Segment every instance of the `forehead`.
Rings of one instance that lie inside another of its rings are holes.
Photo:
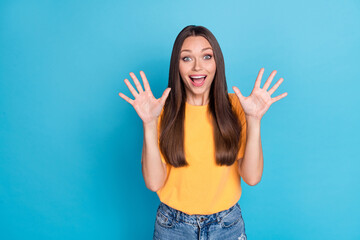
[[[189,36],[191,37],[187,37],[184,41],[181,50],[189,50],[193,52],[200,52],[205,48],[212,48],[210,44],[207,39],[201,36]]]

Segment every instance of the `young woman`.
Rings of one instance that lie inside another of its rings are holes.
[[[268,89],[277,71],[272,72],[262,88],[260,84],[264,69],[260,70],[250,97],[244,97],[237,87],[233,87],[235,94],[228,93],[225,75],[224,59],[218,42],[211,32],[204,27],[191,25],[184,28],[177,37],[174,44],[171,58],[168,87],[159,99],[154,98],[144,72],[140,71],[144,90],[134,73],[129,73],[136,87],[137,92],[127,78],[125,83],[135,99],[131,99],[120,92],[122,98],[132,105],[143,122],[144,136],[142,159],[142,171],[146,186],[151,190],[157,192],[161,202],[158,208],[153,239],[188,239],[246,239],[245,227],[238,201],[241,195],[241,178],[249,185],[255,185],[260,181],[263,170],[263,157],[260,134],[260,120],[271,104],[286,96],[286,92],[274,98],[270,97],[283,81],[281,77],[269,91]]]

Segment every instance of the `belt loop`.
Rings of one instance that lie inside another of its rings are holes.
[[[179,222],[180,218],[180,211],[177,210],[176,213],[176,221]]]
[[[216,214],[216,218],[218,223],[220,223],[221,219],[221,217],[219,215],[221,214],[217,213]]]

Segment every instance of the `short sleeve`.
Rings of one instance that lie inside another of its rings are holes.
[[[235,93],[230,93],[229,96],[231,103],[240,121],[241,125],[240,148],[237,156],[237,160],[241,158],[243,158],[245,152],[246,140],[246,129],[247,127],[245,114],[242,107],[240,102],[238,98]]]

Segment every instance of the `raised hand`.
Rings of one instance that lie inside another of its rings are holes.
[[[258,75],[253,89],[249,97],[244,97],[240,91],[237,87],[233,86],[233,89],[239,99],[240,102],[247,117],[252,117],[260,120],[269,108],[271,104],[287,96],[287,92],[281,94],[273,98],[270,97],[280,85],[283,81],[283,78],[280,78],[269,91],[267,91],[273,79],[277,72],[276,69],[272,72],[262,88],[260,88],[261,80],[262,76],[264,72],[264,68],[261,68]]]
[[[130,75],[135,84],[138,91],[135,90],[129,80],[125,79],[124,81],[127,86],[132,94],[136,98],[133,100],[128,97],[120,92],[119,95],[121,97],[133,106],[135,110],[139,116],[142,120],[144,124],[152,122],[156,120],[160,114],[163,107],[171,89],[169,88],[165,89],[161,98],[157,99],[153,96],[147,79],[144,72],[140,70],[140,74],[144,85],[145,91],[143,89],[139,81],[134,73],[130,72]]]

